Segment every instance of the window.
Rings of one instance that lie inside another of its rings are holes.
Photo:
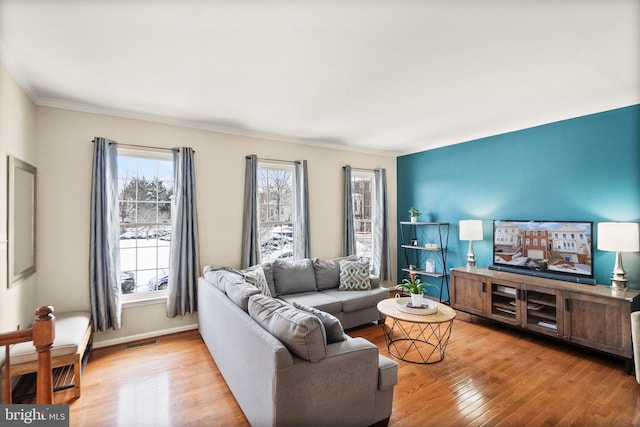
[[[171,153],[159,153],[148,151],[122,150],[118,149],[118,207],[120,239],[119,241],[122,294],[129,294],[164,291],[167,287],[171,231],[171,201],[173,193],[173,162]]]
[[[356,245],[356,256],[361,257],[372,258],[373,248],[373,224],[375,220],[373,207],[375,198],[375,177],[374,172],[362,171],[353,171],[351,176],[353,213],[354,217],[354,226]]]
[[[293,241],[295,225],[295,198],[294,194],[295,182],[294,164],[259,162],[257,173],[258,188],[257,192],[258,218],[260,234],[261,256],[262,261],[278,259],[296,259]]]

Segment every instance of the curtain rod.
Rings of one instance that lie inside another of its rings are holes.
[[[292,164],[298,164],[302,162],[299,160],[290,161],[286,160],[276,159],[262,158],[258,157],[256,158],[260,161],[273,162],[273,163]],[[251,157],[250,156],[246,156],[247,159]]]
[[[113,141],[109,143],[119,146],[133,148],[141,148],[157,150],[168,151],[177,151],[177,148],[169,148],[153,146],[143,145],[126,144],[120,143]],[[91,141],[95,144],[95,139]],[[194,152],[195,154],[195,149]]]
[[[361,168],[357,168],[351,167],[352,171],[370,172],[374,172],[378,169],[371,169]],[[343,166],[343,169],[346,169],[346,166]]]

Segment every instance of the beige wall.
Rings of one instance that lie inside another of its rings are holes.
[[[38,272],[9,289],[7,285],[7,154],[16,157],[37,167],[36,148],[36,108],[1,64],[0,66],[0,241],[0,332],[15,330],[19,324],[21,328],[29,327],[34,317],[37,280]]]
[[[196,150],[196,176],[202,265],[228,266],[239,267],[240,262],[245,156],[253,153],[263,158],[308,161],[310,198],[311,256],[330,258],[341,256],[342,224],[342,165],[349,164],[357,168],[385,167],[387,171],[392,259],[391,271],[395,272],[396,213],[396,157],[361,153],[218,133],[208,131],[38,106],[37,111],[38,217],[38,290],[36,304],[49,304],[63,311],[89,308],[88,263],[90,187],[93,137],[100,136],[125,144],[148,145],[163,147],[190,146]],[[196,317],[168,319],[163,304],[123,308],[123,326],[122,330],[96,334],[95,341],[103,345],[156,335],[158,331],[169,332],[195,327]]]

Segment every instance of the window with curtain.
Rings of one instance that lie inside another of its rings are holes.
[[[262,162],[258,162],[257,179],[257,200],[260,253],[263,262],[275,259],[292,259],[297,258],[294,247],[295,213],[295,171],[294,164]]]
[[[357,256],[372,259],[373,249],[373,231],[376,218],[374,209],[376,193],[375,188],[375,176],[373,171],[353,171],[351,175],[351,181],[354,233],[355,233],[356,253]]]
[[[118,208],[120,267],[121,273],[120,282],[124,301],[137,299],[135,294],[154,292],[158,295],[165,295],[168,281],[170,244],[172,233],[172,200],[174,189],[174,166],[171,152],[160,152],[124,149],[118,149]]]

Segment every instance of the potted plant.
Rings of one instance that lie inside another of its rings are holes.
[[[409,210],[410,218],[411,222],[417,222],[417,219],[420,214],[420,212],[417,208],[413,207],[412,206]]]
[[[436,285],[427,283],[428,282],[422,282],[416,273],[412,273],[409,278],[404,278],[402,282],[396,286],[396,289],[401,290],[407,291],[411,296],[411,305],[415,307],[422,307],[423,292],[427,287],[431,287],[440,288]]]

